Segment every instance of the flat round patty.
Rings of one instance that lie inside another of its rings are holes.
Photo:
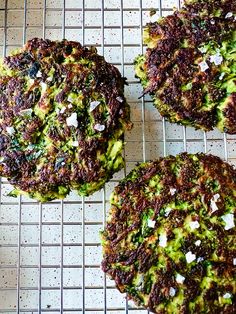
[[[0,62],[0,175],[6,177],[17,188],[11,195],[24,194],[42,201],[65,197],[73,189],[77,190],[80,195],[88,195],[101,188],[107,180],[111,178],[114,173],[123,167],[122,151],[124,142],[124,131],[132,126],[129,117],[129,107],[123,95],[125,80],[114,66],[106,62],[103,57],[98,55],[95,48],[88,49],[79,43],[65,40],[61,41],[53,41],[34,38],[26,43],[24,47],[15,51]]]
[[[157,22],[147,24],[144,33],[144,41],[148,47],[146,53],[137,57],[135,61],[136,76],[140,78],[144,89],[144,94],[148,93],[152,95],[154,104],[158,109],[162,116],[166,117],[169,121],[191,126],[205,130],[210,130],[217,127],[220,131],[236,135],[236,2],[231,0],[190,0],[185,2],[184,6],[181,10],[177,10],[171,15],[161,18]]]
[[[171,156],[154,161],[140,164],[116,187],[111,197],[111,206],[106,227],[102,234],[103,256],[102,269],[115,281],[116,285],[121,292],[126,292],[129,298],[151,310],[152,312],[161,314],[232,313],[236,313],[236,230],[235,226],[236,204],[236,170],[231,166],[217,157],[211,155],[199,154],[194,155],[183,153],[175,157]]]

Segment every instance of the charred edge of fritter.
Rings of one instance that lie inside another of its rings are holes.
[[[145,305],[138,295],[137,287],[132,289],[132,281],[135,277],[135,272],[144,273],[148,271],[152,265],[158,262],[158,256],[143,244],[136,250],[129,250],[128,245],[125,249],[125,253],[119,250],[119,241],[123,239],[136,228],[140,228],[140,215],[147,208],[154,208],[156,217],[158,216],[163,205],[172,201],[173,197],[169,191],[170,187],[176,188],[179,200],[192,202],[193,196],[187,192],[194,186],[192,179],[197,181],[199,176],[206,180],[199,185],[199,192],[204,194],[204,202],[209,203],[215,193],[212,189],[211,182],[207,183],[208,177],[218,182],[221,194],[234,196],[232,191],[236,190],[236,170],[230,165],[215,156],[202,154],[190,155],[183,153],[176,157],[170,156],[166,158],[161,158],[155,162],[143,163],[136,168],[115,188],[113,197],[111,201],[112,205],[106,228],[102,236],[102,242],[104,254],[104,258],[102,264],[102,268],[114,281],[121,292],[127,292],[130,297],[140,304]],[[157,313],[166,313],[165,311],[161,312],[155,310],[159,303],[163,301],[160,297],[160,286],[163,288],[174,287],[172,280],[171,270],[175,269],[179,272],[183,271],[186,278],[187,291],[186,300],[184,303],[183,311],[177,313],[189,313],[187,306],[197,292],[198,284],[194,279],[195,274],[203,274],[208,264],[204,262],[197,265],[192,269],[190,274],[185,274],[186,263],[184,262],[177,267],[170,263],[166,274],[159,274],[164,277],[156,282],[156,288],[149,297],[148,305],[151,310]],[[161,198],[157,197],[152,201],[148,200],[140,191],[147,186],[147,182],[156,174],[162,176],[162,186],[166,188]],[[219,232],[219,237],[214,241],[219,241],[219,251],[215,254],[230,254],[229,257],[230,262],[210,262],[215,267],[219,267],[223,271],[228,271],[232,273],[233,265],[232,263],[235,252],[227,253],[224,241],[224,234]],[[209,304],[213,310],[223,308],[211,305],[211,296],[216,294],[218,288],[217,285],[212,287],[205,302]],[[204,256],[208,258],[212,252],[209,246],[205,245],[199,248],[199,255]],[[184,249],[185,253],[192,249],[194,238],[190,236],[188,239],[188,245]],[[131,214],[132,209],[135,217],[132,221],[132,225],[128,226],[126,224],[127,217]],[[224,213],[224,204],[219,204],[219,208],[214,215],[219,216]],[[180,224],[176,223],[172,224],[171,228],[181,226],[182,217],[180,213],[174,217],[180,220]],[[178,170],[178,175],[173,173],[172,166],[176,163],[179,165]],[[129,267],[129,270],[123,270],[118,266],[121,262],[124,267]],[[138,270],[134,267],[136,260],[140,261]],[[232,309],[234,305],[225,305],[225,309]],[[214,226],[211,224],[207,226],[209,230]],[[233,288],[228,285],[229,292]]]
[[[36,117],[29,123],[27,116],[19,132],[24,142],[18,143],[15,137],[16,133],[12,135],[2,133],[0,137],[0,153],[4,161],[0,166],[0,172],[2,176],[6,176],[17,189],[13,194],[26,193],[32,197],[49,200],[59,196],[64,197],[72,189],[76,189],[83,195],[87,195],[101,188],[102,185],[112,177],[113,173],[123,168],[123,158],[119,154],[120,161],[108,167],[108,163],[101,168],[101,161],[96,160],[96,153],[99,149],[102,154],[106,154],[109,140],[124,142],[124,131],[132,127],[130,120],[130,109],[123,94],[125,81],[116,67],[106,62],[102,56],[97,55],[96,49],[83,47],[79,43],[65,40],[61,42],[35,38],[27,42],[24,47],[4,59],[4,67],[13,72],[0,78],[1,89],[5,88],[10,96],[14,97],[13,107],[8,105],[9,100],[3,93],[0,97],[1,108],[4,116],[3,126],[14,125],[15,117],[20,115],[21,110],[34,108],[39,102],[41,95],[30,90],[25,93],[24,76],[35,80],[37,84],[46,81],[48,73],[52,67],[56,68],[52,82],[47,82],[48,87],[61,85],[64,76],[68,77],[65,88],[56,97],[57,102],[64,102],[67,94],[74,86],[70,79],[73,74],[70,69],[63,65],[64,59],[72,56],[76,61],[83,58],[94,62],[93,71],[96,75],[93,81],[93,85],[90,89],[85,83],[86,77],[81,77],[78,88],[82,87],[83,96],[90,97],[95,91],[104,97],[110,116],[106,123],[106,129],[98,139],[86,140],[86,127],[81,120],[77,132],[80,136],[79,145],[80,149],[79,158],[86,164],[82,166],[72,162],[74,153],[60,152],[60,148],[52,146],[48,152],[42,150],[41,154],[35,147],[26,153],[23,146],[27,142],[37,144],[43,140],[42,136],[34,138],[37,131],[45,126],[43,118]],[[62,135],[55,130],[49,134],[50,139],[56,143],[66,139],[72,133],[65,124]],[[39,172],[36,167],[42,161],[41,157],[45,157],[44,166]],[[64,115],[59,115],[58,120],[65,121]],[[41,77],[37,77],[37,72],[42,70]],[[100,116],[94,111],[95,120]],[[54,156],[59,156],[60,162],[55,160]],[[73,165],[73,172],[69,165]],[[43,107],[39,110],[48,110]]]
[[[225,132],[229,134],[235,134],[236,132],[236,113],[235,109],[236,99],[236,92],[233,92],[231,95],[226,98],[224,102],[220,104],[220,108],[218,108],[219,122],[218,120],[217,127],[223,132]],[[235,81],[235,86],[236,84],[236,79]]]
[[[217,123],[218,117],[216,113],[216,104],[225,97],[226,91],[214,86],[214,82],[219,73],[217,67],[208,64],[210,68],[204,73],[199,73],[198,69],[192,66],[194,60],[203,56],[197,48],[203,43],[214,41],[219,44],[224,40],[228,40],[235,29],[234,17],[224,18],[230,12],[236,12],[236,5],[231,1],[226,1],[222,4],[221,1],[189,1],[185,8],[170,15],[155,23],[148,23],[146,32],[148,32],[151,40],[156,41],[157,47],[147,49],[146,58],[143,71],[146,72],[147,78],[138,70],[139,76],[145,89],[144,94],[148,93],[152,94],[156,105],[162,115],[167,117],[172,122],[178,122],[185,125],[190,125],[207,130],[211,130]],[[207,92],[209,97],[215,104],[212,108],[205,110],[201,108],[204,103]],[[195,77],[194,83],[190,90],[183,91],[182,86],[189,83],[189,77]],[[222,9],[221,17],[212,17],[212,13],[217,11],[217,9]],[[188,41],[188,48],[180,49],[184,39]],[[230,133],[234,133],[234,128],[230,129],[226,124],[225,129]],[[208,92],[203,89],[205,85],[209,86]],[[173,68],[174,64],[178,64],[178,68]],[[229,124],[233,124],[233,120],[229,120]]]

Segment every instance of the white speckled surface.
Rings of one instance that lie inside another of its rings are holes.
[[[124,174],[122,170],[103,190],[83,200],[73,192],[63,203],[57,201],[41,205],[27,198],[13,199],[7,196],[12,187],[4,179],[1,185],[0,230],[0,313],[63,313],[67,314],[78,313],[103,313],[112,314],[130,313],[137,314],[146,313],[146,310],[136,309],[132,302],[126,302],[125,298],[114,287],[114,283],[107,278],[105,290],[105,279],[100,269],[101,255],[101,248],[99,244],[99,232],[103,227],[105,212],[109,207],[108,201],[110,192]],[[143,89],[135,78],[132,63],[135,56],[142,51],[140,22],[142,15],[143,24],[156,19],[160,11],[150,19],[149,10],[161,6],[163,15],[169,14],[172,7],[179,4],[177,0],[84,0],[84,40],[86,45],[97,45],[99,53],[103,53],[108,61],[114,63],[128,79],[130,84],[126,87],[125,94],[131,106],[131,113],[134,124],[132,132],[126,135],[127,144],[125,151],[127,173],[139,160],[156,158],[164,154],[165,148],[167,154],[176,154],[186,149],[190,152],[207,151],[226,159],[226,150],[230,162],[235,163],[236,154],[235,149],[236,136],[227,136],[227,140],[218,130],[207,133],[205,143],[203,132],[167,123],[163,129],[163,122],[147,96],[144,103],[138,99]],[[43,31],[45,26],[45,37],[52,39],[62,39],[63,13],[63,3],[65,3],[65,35],[67,39],[82,41],[83,7],[83,0],[0,0],[0,54],[4,54],[4,46],[7,52],[22,45],[25,33],[26,39],[36,36],[43,36]],[[102,8],[104,8],[104,39],[102,29]],[[24,13],[26,13],[25,28],[24,25]],[[45,14],[45,24],[43,20]]]

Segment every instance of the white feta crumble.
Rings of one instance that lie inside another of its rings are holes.
[[[29,109],[24,109],[20,111],[20,114],[23,115],[31,115],[33,111],[31,108],[27,108]]]
[[[167,237],[165,233],[163,235],[162,233],[159,237],[159,245],[164,248],[165,247],[167,246]]]
[[[142,287],[144,282],[144,276],[142,275],[140,275],[137,280],[136,286],[138,287]]]
[[[78,147],[79,146],[79,142],[77,141],[73,141],[72,144],[73,147]]]
[[[32,85],[36,82],[35,81],[34,79],[30,79],[29,81],[30,85]]]
[[[207,52],[207,48],[205,47],[201,47],[197,49],[202,53],[206,53]]]
[[[211,19],[210,22],[213,26],[215,24],[215,20]]]
[[[175,195],[176,191],[176,189],[174,188],[170,188],[170,193],[172,196]]]
[[[174,297],[176,293],[176,289],[175,289],[172,287],[170,287],[169,291],[169,295],[172,297]]]
[[[72,126],[76,127],[78,126],[77,113],[73,112],[75,113],[73,113],[68,117],[66,119],[66,123],[68,126]]]
[[[224,214],[226,215],[221,216],[222,219],[225,223],[226,224],[224,228],[226,230],[228,230],[234,227],[235,227],[234,220],[234,215],[230,213],[228,214]]]
[[[201,201],[204,205],[205,201],[205,195],[201,195]]]
[[[228,299],[231,298],[231,294],[229,293],[225,293],[223,296],[224,299]]]
[[[225,16],[226,19],[230,18],[234,15],[233,14],[232,12],[228,12]]]
[[[57,116],[60,112],[60,109],[58,108],[56,108],[55,111],[57,114]]]
[[[168,207],[165,209],[165,217],[168,217],[170,213],[172,210],[172,208]]]
[[[236,265],[236,258],[233,258],[233,265]]]
[[[52,82],[53,78],[54,77],[49,77],[46,79],[48,82]]]
[[[101,132],[105,130],[105,125],[97,124],[95,124],[94,127],[94,129]]]
[[[44,93],[47,89],[47,84],[43,82],[40,82],[40,85],[42,89],[42,93]]]
[[[192,262],[196,259],[196,255],[194,254],[190,251],[185,255],[187,263],[191,263]]]
[[[172,208],[168,207],[165,209],[165,217],[169,217],[168,216],[172,210]]]
[[[213,194],[212,200],[216,202],[219,200],[220,196],[218,193],[214,195]]]
[[[9,135],[13,135],[15,132],[15,131],[14,127],[6,127],[6,130]]]
[[[210,205],[210,206],[212,210],[211,213],[212,213],[218,210],[218,206],[216,204],[212,199]]]
[[[74,105],[70,104],[68,106],[69,109],[73,108],[73,106]]]
[[[36,75],[36,77],[41,78],[42,76],[42,72],[40,71],[38,71]]]
[[[122,97],[120,96],[119,96],[115,98],[117,99],[116,100],[122,103],[124,101]]]
[[[67,101],[71,103],[73,103],[74,99],[72,96],[68,96]]]
[[[209,67],[206,61],[203,61],[199,63],[199,66],[202,72],[205,72],[208,68],[209,70]]]
[[[64,107],[60,110],[60,114],[61,112],[62,114],[66,111],[66,107]]]
[[[210,62],[215,64],[216,65],[220,65],[223,61],[223,57],[218,53],[214,54],[216,55],[211,55],[210,58]]]
[[[156,221],[149,219],[148,218],[147,223],[148,227],[150,228],[154,228],[155,226]]]
[[[181,283],[182,285],[183,281],[184,283],[185,277],[177,273],[176,277],[176,281],[177,283]]]
[[[197,257],[197,262],[200,262],[204,260],[204,258],[203,257],[199,257],[198,259]]]
[[[192,231],[193,230],[194,230],[200,227],[200,225],[198,221],[191,221],[190,223],[189,221],[189,225]]]
[[[225,76],[225,72],[222,72],[219,77],[219,80],[222,80],[224,77]]]
[[[92,112],[100,103],[100,101],[92,101],[90,104],[90,112]]]
[[[212,210],[211,213],[212,213],[218,210],[218,207],[216,203],[219,199],[220,197],[220,196],[218,193],[214,195],[213,196],[210,202],[210,206]]]
[[[201,242],[201,240],[197,240],[196,242],[195,240],[195,245],[198,246],[200,246]]]
[[[62,167],[64,164],[65,166],[65,162],[61,162]]]

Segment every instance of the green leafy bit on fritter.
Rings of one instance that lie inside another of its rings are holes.
[[[236,313],[236,230],[235,226],[236,204],[236,170],[230,165],[213,155],[183,153],[175,157],[171,156],[154,161],[140,164],[116,187],[111,197],[111,207],[105,229],[102,233],[103,256],[102,269],[115,281],[116,285],[121,292],[126,292],[129,298],[158,314]]]
[[[176,10],[172,15],[161,18],[156,23],[149,23],[144,30],[144,42],[148,47],[145,55],[138,56],[135,60],[135,71],[144,88],[144,94],[150,93],[159,112],[171,122],[175,122],[207,130],[217,127],[220,131],[232,134],[236,134],[236,2],[231,0],[195,0],[186,2],[181,10]]]
[[[121,76],[117,68],[106,62],[103,57],[98,55],[94,48],[89,49],[76,42],[64,40],[60,42],[34,38],[26,43],[24,47],[15,51],[0,62],[0,175],[6,177],[16,188],[10,195],[24,194],[42,201],[63,198],[73,189],[77,190],[80,195],[88,195],[101,188],[112,175],[123,167],[122,151],[124,142],[124,131],[132,126],[129,117],[129,107],[123,95],[125,80]]]

